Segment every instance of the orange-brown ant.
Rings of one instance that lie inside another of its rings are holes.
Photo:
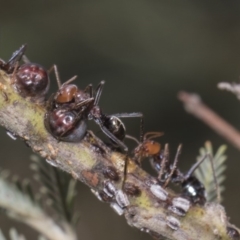
[[[177,184],[181,184],[182,190],[182,196],[188,198],[192,203],[197,204],[204,205],[206,201],[205,190],[204,186],[202,184],[196,177],[192,176],[194,172],[203,161],[209,156],[212,165],[212,160],[211,156],[206,155],[199,161],[194,164],[185,175],[177,167],[177,165],[182,146],[179,146],[173,163],[169,162],[169,151],[168,144],[165,145],[164,149],[162,149],[160,143],[152,140],[154,138],[159,137],[164,134],[160,132],[149,132],[144,135],[142,141],[140,142],[136,139],[130,136],[127,137],[137,141],[138,145],[134,150],[134,160],[139,164],[141,163],[142,159],[146,157],[149,158],[153,167],[158,173],[158,180],[163,187],[167,187],[170,182]],[[216,186],[216,190],[219,191],[214,170],[213,171],[214,179]],[[214,169],[213,164],[211,169]]]

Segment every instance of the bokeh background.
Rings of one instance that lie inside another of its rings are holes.
[[[187,170],[195,160],[199,150],[206,140],[211,140],[215,149],[222,144],[228,144],[227,179],[225,183],[224,205],[232,223],[240,225],[239,203],[240,199],[239,189],[240,185],[240,152],[229,144],[201,122],[185,112],[181,104],[176,98],[178,91],[183,90],[198,93],[207,104],[237,128],[240,129],[240,103],[232,94],[218,90],[215,85],[222,81],[239,81],[240,69],[240,1],[187,1],[123,0],[119,1],[109,0],[78,0],[60,1],[0,0],[0,58],[7,59],[23,42],[28,44],[27,56],[34,62],[40,63],[48,68],[54,63],[58,65],[63,82],[76,74],[79,76],[77,82],[81,88],[90,83],[97,85],[103,78],[106,82],[100,104],[106,113],[141,111],[145,114],[145,131],[164,131],[166,135],[159,140],[163,143],[168,142],[173,152],[180,142],[184,146],[180,164],[181,170]],[[123,217],[117,216],[107,204],[100,203],[83,184],[79,183],[77,205],[81,217],[78,229],[79,239],[92,240],[152,239],[147,235],[127,226]],[[32,176],[29,167],[29,156],[31,152],[21,141],[13,141],[5,135],[5,131],[0,129],[0,167],[10,169],[12,173],[24,178]],[[6,234],[12,224],[30,239],[34,239],[35,233],[24,225],[15,223],[0,215],[0,225]],[[129,133],[138,137],[139,131],[138,119],[129,119],[125,121]],[[56,86],[54,76],[51,76],[51,91],[56,91]],[[89,128],[98,130],[91,123]]]

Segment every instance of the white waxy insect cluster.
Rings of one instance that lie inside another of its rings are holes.
[[[172,216],[167,216],[166,220],[166,224],[172,229],[174,230],[178,230],[181,225],[179,220],[176,218]]]
[[[116,191],[117,191],[115,187],[110,181],[106,181],[104,185],[106,186],[103,188],[104,193],[105,193],[110,197],[114,197],[116,195]]]
[[[189,200],[186,199],[181,197],[176,197],[178,198],[173,198],[172,201],[172,205],[168,207],[169,210],[176,214],[180,216],[184,216],[186,214],[190,207],[191,206]]]
[[[116,201],[121,208],[124,208],[130,205],[130,203],[127,196],[122,190],[118,190],[116,194]]]
[[[117,214],[121,216],[122,214],[123,216],[124,210],[124,209],[120,207],[117,203],[113,202],[110,204],[110,205]]]
[[[168,196],[168,192],[164,190],[161,186],[156,184],[152,184],[150,187],[150,192],[151,190],[152,194],[158,198],[163,201],[166,201]]]

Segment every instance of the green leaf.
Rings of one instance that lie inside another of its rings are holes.
[[[72,224],[75,218],[74,215],[74,202],[76,194],[76,181],[68,174],[50,165],[43,159],[41,159],[35,155],[31,155],[31,159],[33,162],[30,167],[35,173],[34,177],[41,185],[41,189],[40,194],[41,194],[48,198],[43,201],[47,202],[58,215],[59,216],[64,218],[68,222]]]
[[[219,201],[223,200],[222,199],[221,194],[224,190],[225,189],[222,185],[226,177],[225,177],[224,173],[226,169],[226,165],[225,163],[227,158],[225,154],[226,149],[227,149],[226,145],[224,145],[220,146],[214,156],[212,145],[210,141],[207,141],[204,147],[200,148],[199,152],[200,152],[199,156],[197,157],[197,161],[198,161],[207,155],[211,156],[212,157],[208,157],[203,161],[195,172],[195,175],[201,183],[205,186],[207,198],[207,201],[217,201],[220,197]],[[212,158],[214,169],[214,174],[211,164],[211,159],[209,158]],[[217,187],[214,180],[214,175],[215,174],[217,183]],[[218,188],[218,192],[217,190],[216,188]]]

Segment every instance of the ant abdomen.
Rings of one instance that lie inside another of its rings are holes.
[[[204,186],[203,185],[196,177],[192,176],[189,177],[189,178],[182,182],[181,187],[182,185],[182,192],[181,194],[182,196],[187,198],[194,204],[204,205],[206,201],[205,190]]]
[[[126,132],[126,129],[123,123],[118,117],[112,116],[105,116],[104,125],[116,138],[122,141],[123,140],[124,140]]]
[[[19,94],[23,97],[29,97],[34,99],[35,100],[40,102],[44,100],[47,93],[49,89],[50,83],[50,82],[47,71],[41,66],[39,64],[31,63],[28,63],[24,64],[18,68],[16,74],[14,74],[13,78],[14,85]]]
[[[55,110],[47,112],[45,116],[44,122],[46,129],[50,132],[52,136],[58,140],[69,142],[77,142],[82,140],[85,135],[87,128],[86,120],[79,117],[77,113],[75,111],[71,111],[63,109],[55,109]]]

